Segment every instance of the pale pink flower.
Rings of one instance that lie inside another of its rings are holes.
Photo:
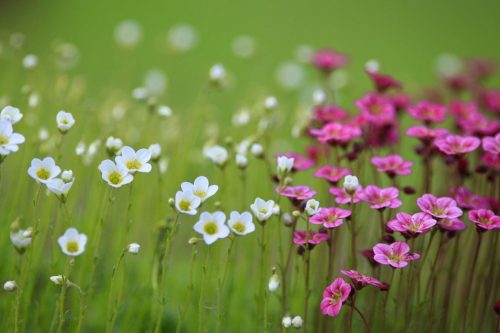
[[[362,186],[358,186],[354,193],[352,194],[347,193],[345,189],[342,187],[343,188],[332,187],[329,189],[329,193],[336,197],[336,203],[338,204],[357,203],[361,201],[361,199],[360,195],[363,191],[363,190]]]
[[[425,126],[421,126],[420,125],[416,126],[412,126],[408,129],[406,133],[408,136],[417,138],[423,141],[431,141],[437,138],[440,138],[448,135],[449,133],[450,132],[446,129],[442,128],[429,128]]]
[[[422,211],[435,217],[440,218],[446,218],[451,219],[459,217],[462,215],[462,210],[457,207],[456,201],[451,198],[447,197],[436,197],[431,194],[424,194],[423,196],[417,199],[417,204]]]
[[[333,123],[329,123],[324,126],[320,129],[311,129],[310,132],[313,135],[317,137],[320,142],[332,144],[342,144],[347,143],[361,136],[362,132],[359,127],[352,126],[335,122]]]
[[[338,278],[333,281],[333,283],[326,287],[323,293],[323,298],[320,304],[320,307],[323,314],[333,317],[337,316],[341,309],[343,302],[345,302],[349,296],[351,291],[351,286],[341,278]]]
[[[330,166],[326,165],[328,166],[323,166],[318,169],[314,174],[314,177],[326,179],[329,182],[333,184],[337,183],[340,180],[346,176],[352,174],[351,170],[347,168],[341,167]]]
[[[474,150],[480,146],[481,140],[475,137],[471,136],[448,135],[448,136],[434,140],[434,144],[439,150],[447,155],[461,155]]]
[[[440,219],[437,223],[438,227],[441,229],[448,231],[460,231],[465,229],[466,228],[466,224],[460,220],[456,218],[449,219],[445,218],[444,219]]]
[[[361,289],[367,285],[370,285],[378,287],[383,290],[387,290],[388,289],[388,285],[372,277],[363,274],[355,270],[341,270],[342,274],[348,277],[352,280],[354,284],[356,289]]]
[[[313,216],[309,218],[309,222],[315,224],[322,224],[326,228],[334,228],[339,226],[343,224],[343,219],[351,215],[351,211],[334,207],[330,208],[321,208],[319,212]]]
[[[500,217],[496,215],[492,210],[486,209],[478,209],[476,210],[471,210],[468,215],[470,220],[475,223],[478,228],[485,230],[491,230],[500,228]]]
[[[383,172],[392,177],[396,175],[407,175],[411,174],[411,167],[414,163],[410,161],[406,161],[399,155],[393,154],[383,157],[372,157],[371,161],[377,168],[377,172]]]
[[[294,231],[293,236],[294,234],[293,242],[297,245],[305,245],[307,241],[307,243],[314,246],[319,244],[329,239],[329,238],[328,234],[320,232],[316,232],[310,231],[309,234],[309,238],[307,238],[307,232],[305,231]]]
[[[313,197],[317,192],[304,185],[299,185],[297,186],[288,186],[283,189],[280,191],[279,187],[276,187],[276,192],[283,196],[296,200],[302,201],[303,200],[307,200]]]
[[[375,209],[392,208],[396,208],[401,206],[402,202],[398,198],[399,194],[399,190],[394,187],[384,188],[380,188],[374,185],[368,185],[360,194],[360,198],[361,200],[371,204],[371,208]]]
[[[470,209],[489,208],[489,203],[487,199],[473,193],[465,187],[461,187],[451,191],[452,195],[453,194],[458,206],[464,209]]]
[[[408,214],[404,212],[400,212],[396,214],[396,218],[388,222],[387,225],[391,230],[404,234],[408,234],[414,236],[428,232],[437,222],[429,215],[425,213],[420,212],[413,215]]]
[[[410,254],[410,249],[407,243],[403,242],[395,242],[391,244],[385,244],[381,243],[377,244],[373,247],[374,256],[374,260],[379,263],[383,265],[389,265],[395,268],[402,268],[408,265],[408,261],[419,259],[421,255],[415,254],[417,253]]]
[[[484,151],[488,152],[492,154],[500,154],[500,132],[493,137],[484,137],[482,140],[482,146],[484,150]]]

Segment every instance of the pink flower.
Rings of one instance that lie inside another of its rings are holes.
[[[488,152],[492,154],[500,154],[500,133],[499,133],[494,136],[496,137],[484,137],[482,140],[482,146],[484,150],[484,151]]]
[[[394,94],[387,96],[396,109],[398,111],[407,109],[411,102],[409,97],[407,94],[403,93],[396,93],[398,94]]]
[[[387,290],[388,286],[387,284],[383,283],[376,279],[363,274],[355,270],[341,270],[342,274],[348,277],[352,280],[354,284],[356,289],[360,289],[367,285],[370,285],[375,286],[381,288],[379,289]]]
[[[333,281],[333,283],[326,287],[323,293],[323,298],[320,304],[320,307],[323,314],[333,317],[337,316],[341,309],[343,302],[345,302],[349,296],[351,291],[351,286],[341,278],[338,278]]]
[[[466,224],[460,220],[455,218],[451,219],[443,218],[445,219],[440,219],[437,223],[438,227],[441,229],[448,231],[460,231],[465,229],[466,228]]]
[[[360,201],[361,201],[360,193],[361,194],[363,190],[363,189],[360,185],[352,195],[346,192],[344,188],[331,187],[329,190],[330,194],[331,194],[336,197],[336,203],[339,204],[356,203]]]
[[[316,52],[313,57],[312,62],[315,67],[324,72],[329,73],[336,69],[348,66],[349,60],[348,56],[331,49],[324,49]]]
[[[434,142],[435,145],[439,150],[447,155],[459,155],[467,153],[472,151],[479,147],[481,142],[478,138],[471,136],[448,135],[447,137],[436,139]]]
[[[408,112],[412,118],[429,123],[433,123],[442,122],[445,120],[446,108],[445,106],[424,101],[417,104],[416,106],[409,108]]]
[[[329,166],[328,165],[320,168],[315,172],[314,177],[321,178],[325,179],[331,183],[335,184],[336,183],[343,178],[348,175],[352,175],[351,170],[343,167],[339,167]]]
[[[362,111],[361,115],[366,117],[367,121],[379,125],[391,123],[395,120],[395,109],[393,104],[386,98],[380,95],[372,93],[367,93],[363,98],[359,99],[355,102],[356,107],[357,107]]]
[[[480,196],[473,193],[465,187],[461,187],[451,191],[453,194],[458,206],[464,209],[470,209],[489,208],[489,204],[488,200]]]
[[[351,215],[351,211],[338,208],[321,208],[320,211],[309,219],[309,222],[315,224],[322,224],[326,228],[334,228],[339,226],[343,224],[343,219]]]
[[[456,201],[451,198],[447,197],[440,197],[438,198],[433,195],[429,194],[424,194],[423,196],[417,199],[417,204],[422,211],[435,217],[440,218],[444,218],[451,219],[459,217],[462,215],[462,210],[457,207]]]
[[[288,186],[281,190],[281,192],[280,192],[278,187],[276,188],[276,192],[283,196],[296,200],[307,200],[313,197],[317,192],[304,185],[300,185],[296,186]]]
[[[411,167],[414,163],[410,161],[405,161],[400,155],[392,154],[394,155],[389,155],[385,157],[372,157],[371,161],[377,168],[377,172],[384,172],[391,177],[393,177],[396,175],[407,175],[411,173]]]
[[[381,243],[377,244],[373,247],[374,255],[374,260],[379,263],[385,265],[389,265],[395,268],[402,268],[408,265],[408,261],[419,259],[421,255],[415,254],[417,253],[411,254],[409,253],[410,249],[408,245],[404,242],[395,242],[391,244],[385,244]]]
[[[489,110],[493,112],[500,113],[500,90],[487,90],[489,91],[484,91],[481,95],[482,101],[485,107]]]
[[[300,154],[292,152],[288,152],[286,153],[280,153],[275,156],[277,157],[284,156],[289,158],[293,158],[294,159],[293,168],[294,171],[301,171],[309,169],[315,166],[315,162],[312,160]]]
[[[376,186],[372,185],[368,185],[360,194],[360,198],[361,200],[371,204],[371,208],[375,209],[392,208],[396,208],[401,206],[402,202],[398,199],[399,191],[396,187],[380,188]]]
[[[486,153],[484,153],[481,159],[484,164],[491,169],[496,170],[500,170],[500,156],[496,154]]]
[[[320,142],[334,144],[341,144],[349,142],[356,138],[360,137],[362,133],[359,127],[352,126],[335,122],[336,123],[329,123],[320,129],[311,129],[310,132],[313,135],[317,137]]]
[[[390,76],[388,75],[384,75],[377,72],[379,71],[371,71],[367,70],[366,72],[374,84],[375,87],[378,92],[383,93],[392,88],[396,89],[400,89],[402,88],[402,84]]]
[[[329,238],[328,234],[320,232],[316,232],[310,231],[309,239],[308,239],[307,243],[311,245],[317,245],[329,239]],[[307,236],[307,232],[305,231],[294,231],[293,236],[294,234],[293,242],[297,245],[304,245],[306,244]]]
[[[347,117],[347,112],[335,105],[329,105],[325,106],[319,106],[314,109],[313,112],[314,119],[320,122],[325,123],[334,122],[342,120]]]
[[[434,128],[436,129],[426,127],[424,126],[411,126],[407,131],[406,133],[408,136],[417,138],[423,141],[431,141],[437,138],[443,137],[448,135],[449,133],[450,132],[446,129],[442,128]]]
[[[449,108],[450,112],[453,117],[457,122],[461,120],[467,120],[479,113],[478,107],[476,103],[471,103],[460,101],[455,101],[450,104]]]
[[[495,229],[500,228],[500,217],[494,214],[494,212],[488,209],[479,209],[475,210],[471,210],[468,215],[470,220],[475,223],[478,228],[486,230],[491,230]]]
[[[396,214],[396,218],[388,222],[388,226],[391,230],[405,234],[408,234],[414,236],[420,234],[426,233],[436,224],[436,220],[435,220],[429,215],[425,213],[420,212],[413,215],[408,214],[404,212],[400,212]]]

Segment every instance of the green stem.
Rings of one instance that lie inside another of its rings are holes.
[[[234,242],[234,238],[230,238],[230,244],[228,248],[226,261],[225,261],[222,280],[218,280],[217,295],[217,315],[216,328],[216,332],[220,332],[222,321],[222,312],[221,295],[225,282],[227,275],[228,269],[231,259],[231,253]]]
[[[70,272],[71,272],[72,261],[75,260],[71,257],[67,258],[66,266],[64,274],[64,282],[61,288],[60,296],[59,301],[59,320],[57,329],[57,333],[60,333],[62,330],[64,322],[64,307],[66,290],[68,286],[67,281],[69,281]]]
[[[208,266],[210,254],[210,246],[209,246],[206,254],[205,261],[202,267],[202,273],[200,285],[200,291],[198,303],[198,332],[201,333],[203,332],[203,319],[204,301],[205,281],[207,273]]]
[[[108,320],[106,330],[108,333],[113,331],[114,323],[116,318],[118,302],[118,298],[113,305],[113,292],[116,273],[125,255],[127,250],[125,248],[120,255],[118,260],[115,266],[113,266],[110,286],[108,298],[107,315]]]

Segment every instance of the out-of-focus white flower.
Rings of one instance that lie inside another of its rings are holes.
[[[23,115],[18,108],[9,105],[4,107],[0,113],[0,120],[3,120],[8,121],[13,125],[20,121],[22,119]]]
[[[126,112],[125,106],[118,104],[114,106],[111,111],[112,118],[116,120],[120,120],[125,116]]]
[[[292,320],[290,316],[284,316],[282,319],[282,324],[284,328],[288,328],[291,327],[292,323]]]
[[[286,62],[279,65],[276,71],[276,79],[279,85],[285,89],[290,90],[296,89],[300,87],[304,82],[305,75],[305,71],[303,67],[297,63],[291,62]]]
[[[204,153],[207,158],[208,158],[217,165],[221,167],[225,166],[226,163],[228,159],[228,153],[227,151],[224,147],[217,145],[210,148],[206,149]]]
[[[38,62],[38,58],[36,55],[32,54],[27,54],[23,59],[23,67],[27,69],[33,69],[37,66]]]
[[[280,207],[278,203],[275,203],[273,207],[272,214],[275,215],[279,215],[280,213]]]
[[[378,72],[380,68],[380,64],[377,60],[373,59],[369,59],[365,64],[365,70],[368,72]]]
[[[246,139],[238,143],[235,148],[235,151],[237,154],[246,155],[248,151],[249,145],[250,147],[251,141]]]
[[[244,35],[242,35],[235,38],[232,43],[232,49],[234,54],[239,57],[244,58],[249,58],[253,56],[255,52],[255,41],[252,37]]]
[[[306,204],[306,206],[305,210],[307,214],[307,215],[312,216],[318,213],[318,212],[320,208],[319,203],[320,202],[314,199],[309,199]]]
[[[18,151],[18,145],[24,143],[25,139],[24,136],[18,133],[14,133],[12,125],[9,121],[5,120],[0,120],[0,156],[8,155],[12,152]]]
[[[80,54],[78,48],[73,44],[65,42],[55,44],[54,52],[56,63],[60,68],[64,69],[68,69],[72,68],[78,64],[80,58]]]
[[[273,96],[268,96],[264,101],[264,108],[269,111],[276,109],[278,105],[278,100]]]
[[[182,191],[186,192],[190,192],[194,195],[200,198],[201,202],[205,201],[210,197],[214,195],[218,190],[218,185],[209,185],[209,182],[207,178],[203,176],[198,176],[193,183],[185,182],[182,183],[181,186]]]
[[[138,254],[140,249],[140,245],[137,243],[132,243],[127,246],[127,252],[131,254]]]
[[[75,152],[77,156],[81,156],[85,153],[86,149],[86,144],[83,142],[79,142],[76,147],[75,150]]]
[[[446,53],[438,56],[435,62],[434,67],[437,74],[441,77],[451,77],[456,75],[460,73],[463,69],[464,65],[462,60],[457,56],[453,54]]]
[[[28,174],[38,182],[46,184],[49,180],[55,178],[60,174],[61,170],[55,163],[54,159],[50,157],[47,157],[42,160],[35,158],[31,161],[31,165],[28,170]]]
[[[294,158],[289,158],[285,156],[280,156],[278,157],[277,158],[277,172],[279,177],[282,178],[288,174],[292,169],[294,164]]]
[[[215,64],[210,68],[209,72],[209,76],[210,82],[214,84],[215,85],[222,85],[224,82],[226,78],[226,71],[223,65],[221,64]]]
[[[344,177],[344,181],[343,186],[346,192],[352,195],[353,194],[354,194],[359,185],[359,181],[357,177],[352,175],[348,175]]]
[[[69,228],[62,236],[58,238],[58,243],[63,253],[67,255],[72,257],[77,256],[81,254],[85,251],[85,247],[87,242],[87,237],[84,233],[80,233],[74,228]]]
[[[232,120],[232,124],[237,127],[239,126],[243,126],[248,124],[250,120],[250,113],[246,108],[242,108],[239,110],[233,115]]]
[[[153,69],[148,71],[145,75],[143,83],[150,96],[161,96],[165,91],[167,87],[167,78],[165,74],[161,70],[157,69]]]
[[[301,45],[296,48],[295,53],[295,58],[300,62],[305,64],[309,64],[310,63],[314,53],[314,48],[309,45]]]
[[[64,170],[61,175],[61,179],[65,182],[70,182],[74,179],[72,170]]]
[[[45,141],[49,138],[49,134],[48,130],[44,127],[42,127],[39,129],[38,136],[39,140],[41,141]]]
[[[253,213],[257,219],[258,221],[263,222],[269,219],[273,213],[274,205],[275,207],[275,201],[271,200],[266,201],[260,198],[256,198],[256,199],[253,204],[249,205]]]
[[[236,158],[236,165],[241,169],[245,169],[248,165],[248,160],[246,156],[238,153],[235,158]]]
[[[161,148],[160,144],[156,143],[155,144],[151,144],[148,148],[150,150],[151,154],[151,160],[156,162],[157,161],[158,161],[161,155]]]
[[[314,89],[312,100],[313,98],[313,104],[316,106],[324,106],[327,100],[327,96],[324,90],[320,89],[316,89],[315,91]]]
[[[50,279],[54,284],[59,285],[63,285],[66,281],[66,280],[63,275],[53,275],[55,276],[50,276]]]
[[[102,174],[102,179],[108,183],[111,187],[117,188],[130,183],[133,181],[133,176],[129,172],[127,168],[121,165],[117,164],[110,160],[105,160],[100,163],[99,168]]]
[[[140,101],[146,100],[149,96],[148,91],[145,87],[137,87],[133,89],[132,93],[132,97],[137,100]]]
[[[228,221],[228,225],[232,232],[236,234],[241,236],[246,235],[255,231],[255,226],[252,220],[252,216],[249,212],[245,212],[241,213],[234,211],[230,212],[230,217]]]
[[[229,228],[225,224],[226,217],[224,213],[219,211],[213,213],[203,212],[200,216],[199,220],[193,227],[194,231],[202,235],[204,240],[207,245],[213,244],[216,240],[226,238],[229,234]]]
[[[47,188],[53,193],[63,202],[66,200],[68,193],[72,186],[74,181],[72,180],[68,182],[64,182],[62,179],[56,178],[54,178],[49,180],[46,184]]]
[[[128,146],[124,146],[120,151],[119,155],[115,159],[116,163],[127,169],[131,173],[139,172],[144,173],[149,173],[153,167],[148,163],[151,158],[151,151],[148,149],[139,149],[136,153],[132,148]]]
[[[131,48],[137,45],[140,40],[142,36],[142,29],[138,23],[132,20],[126,20],[119,23],[115,29],[114,34],[115,41],[122,47]]]
[[[15,231],[11,231],[10,236],[10,238],[15,248],[19,251],[23,251],[31,244],[32,240],[32,229],[30,226],[30,228],[23,230],[24,229],[19,229]]]
[[[10,281],[6,281],[3,286],[3,289],[8,292],[12,292],[16,290],[18,287],[18,286],[16,282],[17,281],[11,280]]]
[[[15,32],[10,35],[9,40],[10,45],[14,48],[19,49],[24,45],[25,40],[25,36],[23,33],[19,32]]]
[[[159,160],[158,165],[161,174],[167,173],[166,172],[168,169],[169,162],[167,158],[165,157],[164,157]]]
[[[201,199],[190,191],[178,191],[175,196],[175,206],[178,212],[183,214],[192,215],[197,215],[197,209],[201,203]]]
[[[303,324],[303,319],[299,316],[298,315],[294,317],[293,318],[291,322],[293,327],[296,328],[301,328]]]
[[[121,139],[111,136],[107,138],[105,145],[108,152],[113,156],[117,154],[123,146],[123,142]]]
[[[29,107],[34,108],[39,105],[40,99],[40,95],[36,92],[32,92],[31,94],[30,92],[28,99],[28,103]]]
[[[64,111],[59,111],[56,117],[57,126],[61,133],[65,133],[74,125],[75,121],[75,120],[72,114]]]
[[[167,38],[170,46],[176,51],[181,52],[185,52],[190,50],[196,46],[198,39],[198,35],[195,29],[191,25],[185,24],[180,24],[173,27],[169,30]]]
[[[262,145],[257,143],[252,144],[252,145],[250,150],[252,154],[253,155],[258,158],[259,158],[263,157],[264,153],[264,149]]]
[[[157,113],[162,117],[167,118],[172,116],[172,112],[171,108],[165,105],[160,105],[157,110]]]
[[[277,273],[274,272],[271,276],[268,283],[268,288],[270,292],[274,292],[279,288],[280,284],[280,279]]]

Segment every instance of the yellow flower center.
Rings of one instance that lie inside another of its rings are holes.
[[[193,194],[198,197],[200,198],[204,198],[206,196],[206,192],[201,190],[195,190]]]
[[[244,224],[240,222],[235,222],[237,223],[234,223],[232,227],[233,227],[233,229],[240,233],[244,233],[246,229],[245,225]]]
[[[74,253],[78,251],[79,250],[79,246],[77,242],[75,241],[68,241],[66,245],[66,250],[71,253]]]
[[[218,227],[216,223],[212,221],[207,223],[206,223],[203,228],[205,233],[209,235],[213,235],[217,233],[218,229]]]
[[[189,211],[191,208],[191,202],[187,200],[180,200],[178,204],[179,208],[183,211]]]
[[[261,208],[257,210],[259,211],[259,212],[264,215],[268,213],[268,209],[266,208]]]
[[[431,210],[434,214],[439,215],[444,215],[444,213],[445,213],[443,208],[439,207],[433,207]]]
[[[402,256],[400,255],[399,255],[392,253],[393,254],[389,254],[388,256],[390,260],[396,263],[398,263],[402,260]]]
[[[50,173],[47,169],[42,167],[43,168],[38,169],[36,173],[36,175],[39,179],[46,180],[50,177]]]
[[[69,123],[67,119],[65,118],[64,117],[61,121],[61,124],[66,125]]]
[[[123,179],[122,174],[117,171],[113,171],[109,173],[108,178],[109,182],[115,185],[117,185],[121,183]]]
[[[133,160],[128,160],[126,163],[126,167],[130,170],[137,170],[141,168],[142,167],[142,163],[136,159],[131,159]]]
[[[0,145],[8,144],[9,142],[9,138],[1,134],[0,135]]]
[[[486,225],[490,225],[492,221],[489,219],[485,217],[480,217],[478,220],[479,223]]]
[[[342,297],[342,296],[341,292],[337,290],[337,291],[334,292],[330,300],[330,304],[337,304],[341,301]]]

